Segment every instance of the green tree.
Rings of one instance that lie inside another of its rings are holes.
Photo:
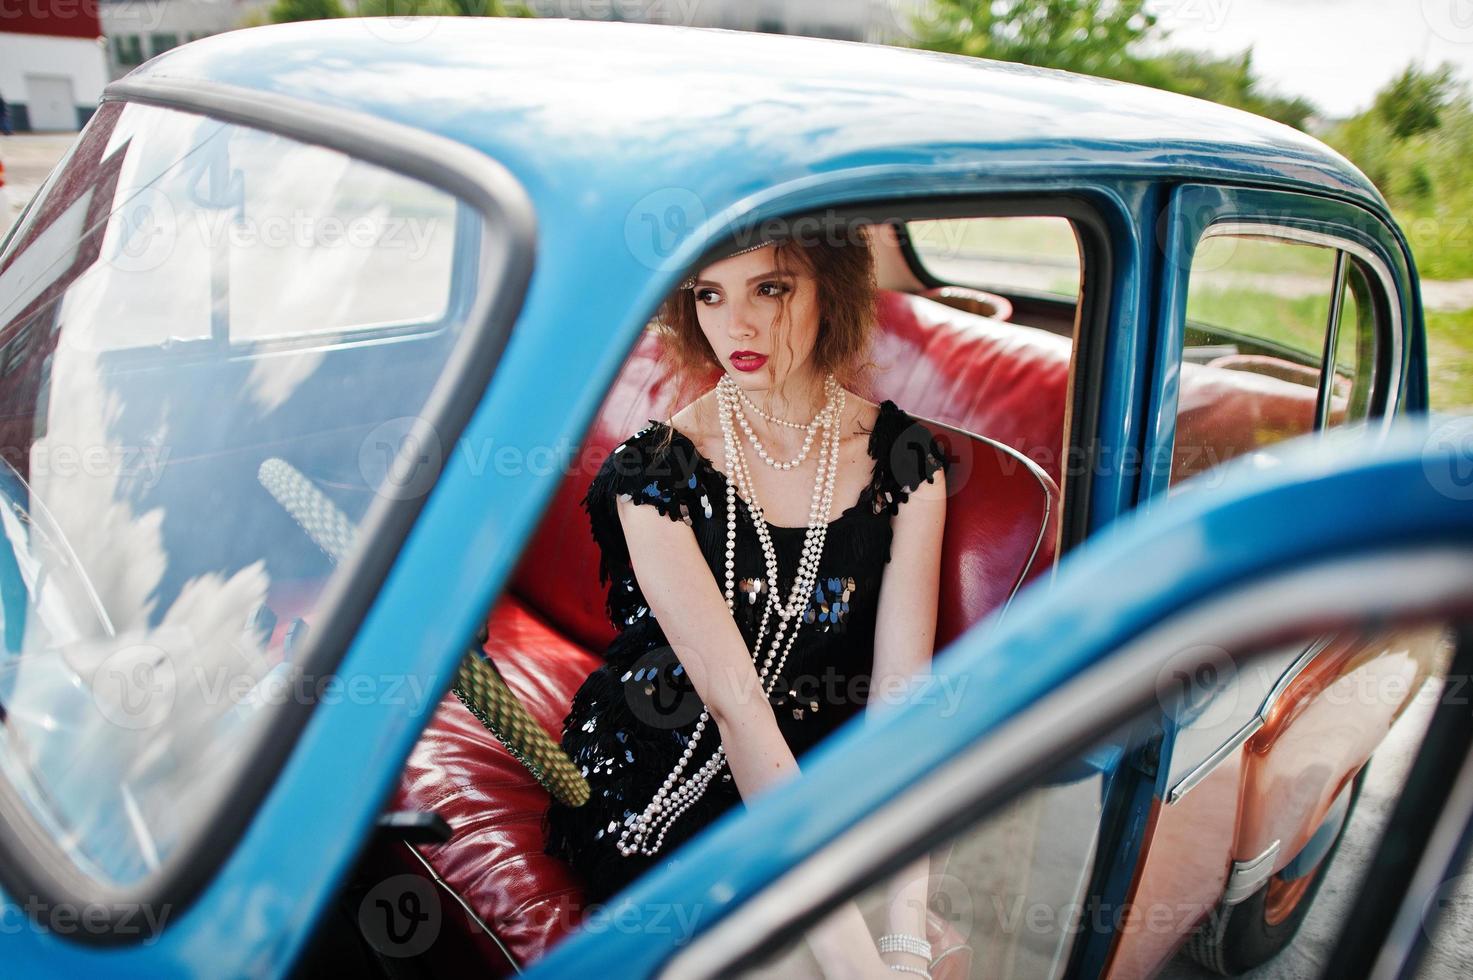
[[[1243,109],[1284,123],[1303,130],[1317,108],[1304,98],[1278,96],[1262,91],[1252,65],[1252,52],[1249,48],[1238,55],[1220,58],[1185,50],[1172,51],[1138,61],[1136,75],[1129,80]]]
[[[347,16],[339,0],[276,0],[269,13],[269,20],[273,23],[326,19]]]
[[[1129,49],[1153,30],[1157,19],[1143,9],[1147,0],[935,0],[913,25],[918,46],[928,49],[1068,70],[1114,78],[1131,77],[1137,69]]]
[[[1373,109],[1388,126],[1392,135],[1401,140],[1437,129],[1440,124],[1441,115],[1457,92],[1457,84],[1452,65],[1445,63],[1433,71],[1422,71],[1413,63],[1376,95]]]
[[[503,0],[356,0],[354,14],[361,16],[495,16],[530,17],[535,15],[524,4],[508,3]]]

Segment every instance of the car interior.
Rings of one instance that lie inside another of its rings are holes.
[[[873,400],[889,398],[923,421],[946,447],[960,478],[953,480],[944,540],[936,649],[1007,604],[1021,586],[1048,573],[1059,554],[1062,462],[1066,458],[1079,297],[1088,282],[1073,290],[1025,288],[1014,284],[944,281],[924,262],[903,222],[885,226],[895,234],[873,234],[879,290]],[[388,811],[400,814],[437,814],[450,829],[447,839],[381,832],[360,867],[360,875],[422,875],[448,893],[463,914],[448,915],[430,957],[436,970],[460,967],[513,971],[536,961],[581,923],[590,910],[575,872],[544,852],[541,820],[549,793],[452,692],[445,695],[409,759]],[[579,502],[592,472],[576,468],[560,484],[506,589],[487,616],[483,653],[542,728],[556,741],[575,690],[602,663],[600,652],[613,636],[598,575],[598,552]],[[1210,439],[1224,459],[1259,443],[1258,429],[1315,410],[1314,382],[1272,377],[1228,361],[1265,355],[1236,349],[1210,364],[1192,366],[1183,379],[1181,428],[1191,440]],[[660,369],[658,334],[649,328],[639,338],[599,409],[576,458],[598,461],[649,419],[668,419],[680,406],[671,404],[675,384]],[[1066,218],[1037,218],[1068,226]]]

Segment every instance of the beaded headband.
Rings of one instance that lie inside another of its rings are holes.
[[[732,252],[728,254],[721,255],[719,259],[712,261],[719,261],[769,246],[778,243],[772,240],[767,240]],[[695,281],[695,273],[682,280],[678,288],[683,291],[693,288]]]

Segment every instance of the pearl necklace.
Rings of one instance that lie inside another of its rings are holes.
[[[825,420],[832,407],[838,385],[831,372],[825,380],[825,388],[828,395],[824,408],[819,411],[808,425],[804,442],[798,456],[791,460],[779,462],[773,458],[759,440],[746,417],[733,402],[733,413],[748,439],[766,464],[780,470],[788,470],[800,465],[807,458],[813,442],[815,431],[820,424],[827,424]],[[722,383],[728,382],[726,396],[730,402],[733,392],[745,398],[739,387],[726,375]]]
[[[799,616],[813,592],[828,525],[839,455],[845,391],[834,385],[829,401],[816,418],[824,428],[823,447],[819,456],[814,496],[797,575],[787,605],[775,605],[778,590],[776,554],[741,444],[735,435],[731,416],[741,416],[731,377],[723,377],[717,387],[718,412],[723,430],[728,478],[726,482],[727,524],[724,596],[729,612],[735,613],[736,484],[742,486],[764,555],[765,574],[770,587],[752,652],[754,662],[762,649],[770,614],[775,607],[779,617],[770,648],[757,673],[764,695],[771,696],[803,619]],[[709,759],[693,773],[680,780],[710,720],[710,708],[703,709],[680,759],[643,812],[625,825],[616,845],[624,856],[657,854],[672,824],[701,797],[726,761],[725,745],[719,746]]]
[[[796,429],[812,431],[818,419],[818,413],[809,423],[800,423],[776,417],[765,412],[753,402],[743,389],[738,387],[737,392],[744,405],[761,417],[771,422]],[[832,397],[835,380],[831,372],[825,382],[825,388],[826,394]]]

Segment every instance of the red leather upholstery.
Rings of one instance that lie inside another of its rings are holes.
[[[1037,462],[1056,484],[1059,478],[1064,436],[1064,412],[1072,344],[1068,339],[1036,328],[1000,322],[960,311],[923,298],[882,290],[878,310],[882,328],[874,356],[881,368],[875,388],[911,414],[950,424],[1008,445]]]
[[[1221,366],[1187,363],[1182,366],[1172,470],[1173,482],[1196,474],[1265,445],[1308,432],[1313,429],[1317,392],[1314,382],[1307,384],[1229,365]],[[1344,398],[1338,400],[1339,414],[1344,415]]]
[[[1068,364],[1068,342],[1031,328],[1005,325],[923,299],[885,292],[880,305],[880,373],[874,397],[890,399],[925,422],[946,448],[952,460],[938,625],[938,647],[1008,600],[1018,585],[1052,565],[1058,488],[1044,472],[1014,451],[964,430],[1012,436],[1057,460]],[[582,920],[584,902],[571,871],[543,854],[540,818],[548,797],[512,756],[449,694],[410,759],[394,808],[437,810],[454,829],[451,842],[418,848],[429,865],[496,937],[459,937],[446,948],[489,950],[493,959],[466,968],[510,972],[498,946],[519,964],[530,963]],[[574,691],[600,662],[597,653],[614,634],[604,614],[604,589],[597,580],[597,551],[578,501],[607,452],[647,420],[669,417],[670,387],[656,368],[654,337],[648,334],[640,341],[599,413],[572,471],[562,483],[506,593],[491,614],[487,652],[548,732],[557,738]],[[447,915],[445,929],[479,929],[472,919]]]

